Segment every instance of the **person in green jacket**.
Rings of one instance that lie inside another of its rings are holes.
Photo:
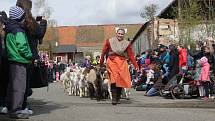
[[[6,42],[7,56],[9,63],[9,87],[7,95],[9,98],[8,104],[9,116],[12,118],[20,119],[24,119],[29,118],[29,114],[28,111],[22,110],[22,105],[23,103],[26,86],[26,65],[30,63],[32,58],[32,54],[28,43],[27,37],[23,28],[23,25],[25,16],[25,12],[22,8],[15,6],[16,7],[11,7],[9,11],[9,18],[8,22],[6,26]]]
[[[100,56],[99,55],[97,56],[96,57],[93,61],[92,64],[94,65],[98,65],[100,62]]]

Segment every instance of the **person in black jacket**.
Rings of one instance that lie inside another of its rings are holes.
[[[177,48],[173,45],[170,45],[169,48],[170,52],[170,56],[169,69],[169,73],[168,80],[172,79],[175,75],[179,73],[179,56]]]
[[[214,79],[215,77],[215,44],[212,44],[213,50],[213,51],[212,55],[214,64],[213,69]]]
[[[6,54],[5,43],[4,45],[5,41],[5,30],[4,28],[7,23],[8,17],[7,19],[7,15],[3,10],[2,12],[0,12],[1,16],[0,14],[0,113],[4,114],[8,112],[7,108],[6,107],[6,96],[7,88],[9,80],[9,76],[8,63]]]
[[[32,15],[31,11],[32,7],[32,1],[30,0],[17,0],[17,1],[16,5],[24,9],[26,13],[25,22],[25,28],[27,36],[31,50],[32,54],[33,54],[32,59],[32,63],[28,65],[27,70],[27,82],[26,89],[23,106],[23,109],[25,109],[29,110],[30,115],[31,114],[33,113],[31,109],[30,111],[27,106],[27,97],[31,95],[32,94],[32,90],[30,87],[30,82],[32,75],[33,68],[34,66],[34,62],[40,58],[38,52],[38,44],[42,44],[42,40],[45,34],[47,26],[47,21],[43,19],[41,19],[37,21],[36,20]]]
[[[210,69],[212,73],[211,74],[213,73],[215,76],[214,71],[215,66],[214,68],[215,65],[214,54],[215,53],[210,51],[210,47],[206,46],[208,47],[205,47],[204,51],[204,55],[208,60],[209,65],[210,63]],[[212,45],[212,46],[214,50],[214,45]]]

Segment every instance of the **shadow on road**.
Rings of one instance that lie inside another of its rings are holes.
[[[32,108],[34,112],[33,116],[34,114],[34,116],[42,114],[48,114],[55,110],[64,109],[64,108],[68,108],[67,106],[59,104],[54,103],[50,101],[39,100],[31,98],[29,100],[30,105]]]
[[[121,107],[138,107],[153,108],[191,108],[206,109],[214,109],[215,107],[215,101],[213,100],[207,102],[203,101],[192,101],[182,102],[166,103],[139,103],[128,105],[124,105]]]
[[[64,108],[68,108],[67,106],[63,106],[59,104],[54,103],[50,101],[38,100],[31,98],[29,98],[29,101],[30,105],[34,112],[33,116],[35,116],[43,114],[48,114],[55,110],[64,109]],[[8,115],[0,115],[0,121],[25,121],[27,120],[22,120],[10,119]]]

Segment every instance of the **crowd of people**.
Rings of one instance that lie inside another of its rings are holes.
[[[173,44],[166,46],[161,44],[154,50],[149,49],[139,55],[135,56],[132,50],[132,46],[130,42],[124,39],[125,31],[124,29],[117,29],[116,36],[106,40],[100,57],[99,55],[91,62],[90,57],[86,56],[82,64],[77,65],[76,63],[66,64],[58,62],[52,62],[48,60],[46,55],[42,56],[39,56],[37,45],[42,43],[42,40],[45,34],[47,25],[47,21],[41,17],[34,18],[31,12],[32,4],[32,0],[17,0],[16,6],[11,7],[9,11],[9,18],[5,12],[1,12],[0,31],[0,67],[1,71],[0,76],[0,113],[9,114],[9,118],[24,119],[28,118],[34,112],[30,109],[27,98],[32,95],[31,82],[33,69],[37,63],[42,61],[47,68],[47,77],[49,82],[58,81],[60,80],[60,76],[68,66],[74,69],[80,66],[89,68],[93,65],[99,65],[103,68],[105,66],[108,73],[112,95],[112,104],[117,105],[120,101],[121,92],[122,88],[129,88],[133,87],[136,89],[140,88],[141,89],[146,90],[146,96],[154,96],[158,94],[161,85],[168,85],[176,75],[185,75],[191,70],[193,74],[193,79],[198,88],[198,95],[206,101],[214,94],[214,86],[215,66],[215,45],[214,41],[199,44],[198,48],[192,49],[184,45],[179,45]],[[103,64],[106,59],[106,65]],[[44,63],[49,61],[49,63]],[[163,89],[165,90],[167,86]]]
[[[137,88],[137,90],[146,90],[146,96],[154,96],[159,94],[159,91],[162,85],[167,85],[170,81],[175,79],[176,76],[181,75],[185,76],[189,72],[191,72],[191,77],[195,84],[198,88],[199,96],[203,99],[207,101],[209,97],[214,94],[214,85],[215,53],[214,54],[215,47],[215,43],[211,40],[212,44],[202,43],[194,50],[189,49],[185,46],[172,44],[168,46],[158,45],[158,48],[154,50],[148,50],[135,57],[137,61],[139,66],[139,72],[134,71],[132,64],[130,67],[130,72],[132,76],[132,81],[133,87]]]
[[[10,8],[9,13],[9,17],[5,12],[1,12],[1,20],[0,24],[1,28],[1,42],[0,40],[1,46],[0,54],[1,58],[0,68],[1,70],[0,83],[0,113],[9,114],[9,118],[21,119],[25,119],[29,117],[33,112],[29,107],[27,98],[32,95],[32,90],[30,86],[30,82],[32,77],[32,73],[35,62],[39,60],[40,58],[38,54],[38,50],[37,46],[42,43],[42,40],[45,34],[47,25],[47,21],[40,17],[34,18],[31,12],[32,6],[32,0],[17,0],[16,5]]]

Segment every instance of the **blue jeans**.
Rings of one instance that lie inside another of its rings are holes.
[[[158,92],[153,86],[147,93],[147,96],[156,96]]]
[[[209,92],[210,94],[209,90],[210,86],[210,82],[209,81],[205,81],[203,85],[204,86],[205,94],[206,97],[209,97]]]

